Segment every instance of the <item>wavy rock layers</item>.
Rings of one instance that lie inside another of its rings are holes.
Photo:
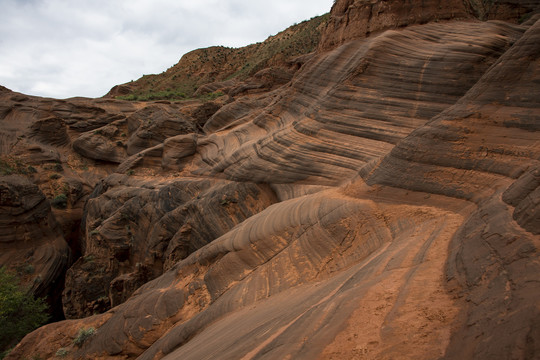
[[[492,357],[497,358],[527,358],[538,352],[538,318],[537,295],[540,289],[530,276],[538,273],[538,252],[540,244],[538,237],[538,223],[537,172],[540,156],[538,142],[540,95],[539,79],[540,61],[540,22],[536,22],[510,50],[502,56],[472,89],[454,106],[398,144],[374,171],[366,177],[368,184],[380,184],[467,199],[478,203],[478,207],[452,242],[453,251],[448,261],[448,276],[461,296],[465,296],[469,303],[462,315],[463,326],[455,334],[448,350],[448,358]],[[490,336],[486,338],[481,336],[488,331]],[[502,199],[500,194],[507,189]]]
[[[276,201],[274,193],[268,186],[249,183],[232,183],[225,181],[203,180],[187,180],[157,182],[153,180],[133,180],[125,176],[116,175],[110,177],[96,188],[87,204],[83,225],[84,231],[83,256],[68,271],[63,301],[66,318],[78,318],[91,315],[97,311],[104,311],[125,301],[135,289],[159,275],[190,254]]]
[[[263,94],[251,93],[218,109],[203,127],[205,134],[167,134],[162,143],[141,145],[141,175],[127,176],[114,173],[97,186],[88,203],[84,220],[84,255],[70,271],[65,296],[66,312],[75,318],[115,307],[100,315],[48,325],[28,335],[8,357],[14,359],[32,355],[50,358],[62,347],[70,358],[191,359],[210,358],[253,359],[352,359],[359,358],[394,359],[535,358],[539,356],[539,247],[538,206],[540,149],[538,139],[540,21],[529,28],[500,22],[456,21],[411,26],[343,44],[331,51],[306,57],[289,85]],[[96,332],[79,347],[72,343],[81,328],[96,327]],[[144,176],[160,166],[177,172]],[[333,11],[343,4],[355,5],[350,1],[337,1]],[[130,166],[131,157],[118,168]],[[398,3],[382,1],[380,7]]]
[[[334,185],[354,175],[359,168],[368,162],[386,154],[398,141],[455,102],[476,82],[481,75],[522,33],[525,29],[501,23],[460,22],[455,23],[414,26],[401,31],[387,31],[379,36],[346,44],[307,63],[305,70],[294,79],[290,88],[283,94],[270,94],[272,102],[261,111],[260,107],[250,106],[248,102],[262,103],[262,99],[238,101],[225,106],[210,119],[205,127],[207,131],[215,130],[220,125],[222,130],[197,141],[197,154],[193,159],[194,172],[244,181],[250,180],[277,183],[301,181],[311,183]]]
[[[293,223],[292,233],[280,231],[275,224],[271,233],[285,239],[280,242],[274,240],[272,246],[266,245],[263,226],[252,224],[258,231],[251,231],[249,238],[233,233],[234,238],[225,239],[232,244],[216,242],[216,246],[227,249],[223,257],[206,273],[205,284],[211,298],[223,292],[221,296],[209,309],[202,312],[195,318],[178,327],[148,350],[141,358],[152,358],[159,347],[164,354],[182,344],[182,339],[190,338],[191,322],[213,322],[186,344],[163,358],[196,358],[216,356],[221,353],[234,358],[314,358],[323,351],[324,345],[359,304],[368,307],[372,296],[381,296],[381,283],[391,284],[403,278],[409,278],[405,286],[411,292],[421,292],[417,285],[410,284],[418,280],[413,275],[418,269],[402,270],[422,263],[436,236],[440,239],[446,237],[438,230],[451,232],[460,219],[451,216],[447,218],[452,225],[435,219],[437,213],[406,206],[380,208],[372,203],[347,199],[335,199],[331,193],[282,204],[301,216],[295,216],[276,207],[268,210],[280,211],[280,216],[272,217],[281,220],[288,229]],[[407,309],[407,296],[403,294],[401,307],[387,307],[375,317],[381,323],[385,316],[389,317]],[[391,343],[396,329],[388,329],[382,336],[364,340]],[[233,324],[239,324],[239,331],[231,336],[218,335]],[[217,322],[211,311],[220,308],[219,313],[231,313]],[[238,313],[232,312],[239,301],[245,307]],[[407,346],[388,352],[394,354],[411,349]],[[418,215],[415,220],[405,217],[405,213]],[[210,342],[213,346],[198,347],[205,342]],[[451,315],[452,309],[447,308],[444,314]],[[343,214],[351,212],[357,215],[351,217]],[[418,225],[423,231],[412,231]],[[290,269],[286,275],[280,272],[284,269]],[[432,334],[433,338],[439,338],[441,334]],[[405,247],[411,252],[402,252]],[[368,276],[371,280],[363,282]]]
[[[109,316],[89,345],[72,356],[104,353],[111,355],[129,354],[144,359],[171,357],[201,358],[219,356],[230,358],[254,358],[263,354],[268,358],[301,357],[310,358],[322,352],[329,338],[336,334],[359,303],[368,308],[373,302],[373,297],[386,297],[386,302],[372,318],[382,323],[386,317],[407,321],[399,311],[409,312],[418,296],[423,296],[423,310],[416,309],[414,314],[424,316],[414,325],[423,330],[414,344],[393,349],[395,335],[401,332],[400,327],[390,328],[379,338],[375,333],[373,341],[384,343],[389,355],[398,354],[415,346],[419,354],[439,354],[444,351],[444,340],[435,350],[426,345],[418,347],[424,334],[437,341],[445,339],[451,319],[456,312],[450,299],[434,291],[425,291],[423,285],[426,278],[435,278],[442,293],[445,246],[461,221],[461,216],[435,208],[398,204],[378,205],[372,201],[349,198],[332,190],[276,204],[250,218],[223,236],[196,252],[158,279],[145,285]],[[431,323],[426,317],[438,317],[437,323],[427,328],[422,326]],[[156,341],[153,334],[159,333],[168,328],[167,334]],[[436,273],[429,263],[439,258]],[[391,307],[396,297],[400,297],[400,306]],[[55,342],[54,335],[50,334],[43,341]],[[226,331],[233,323],[237,331]],[[429,305],[438,300],[436,308]]]
[[[499,180],[516,179],[539,158],[536,142],[539,120],[537,112],[538,105],[537,66],[535,60],[538,55],[534,42],[537,38],[537,23],[513,48],[497,61],[486,75],[453,107],[444,112],[433,121],[414,132],[406,139],[398,144],[383,161],[382,165],[368,176],[368,183],[375,183],[416,190],[427,189],[431,192],[473,200],[483,194],[483,190],[493,190],[493,183]],[[426,176],[426,167],[430,168],[429,176]],[[439,182],[444,177],[445,183]],[[446,154],[443,158],[438,154]],[[402,174],[398,178],[394,174]],[[486,184],[486,177],[490,179]]]

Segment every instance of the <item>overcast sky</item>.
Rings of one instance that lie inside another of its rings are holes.
[[[32,95],[60,98],[78,96],[99,97],[107,93],[112,86],[137,79],[144,74],[160,73],[178,62],[182,55],[194,49],[216,45],[239,47],[261,41],[293,24],[330,11],[333,0],[83,0],[0,0],[0,84],[12,90]]]

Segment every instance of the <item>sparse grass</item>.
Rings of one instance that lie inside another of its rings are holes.
[[[91,327],[89,328],[84,328],[80,329],[77,336],[73,341],[74,345],[80,347],[90,338],[95,335],[96,331],[95,328]]]
[[[13,174],[15,170],[14,169],[6,160],[0,159],[0,174],[3,175],[9,175]]]
[[[65,348],[61,348],[57,350],[55,355],[58,357],[64,357],[68,355],[69,351]]]
[[[84,256],[83,259],[85,262],[92,262],[95,258],[96,257],[92,254],[91,254]]]
[[[133,221],[135,220],[131,214],[127,212],[121,212],[120,217],[121,220],[126,221]]]
[[[18,276],[21,276],[33,274],[35,271],[34,265],[26,263],[24,264],[18,265],[15,269],[17,273]]]
[[[155,91],[150,90],[148,93],[144,93],[132,94],[124,96],[117,97],[117,99],[133,101],[142,101],[165,100],[182,100],[197,99],[205,101],[210,101],[224,95],[224,93],[220,91],[210,93],[206,94],[196,97],[188,97],[185,93],[181,92],[169,91]]]
[[[309,53],[315,50],[320,40],[320,26],[328,20],[330,14],[325,14],[300,23],[295,25],[281,33],[273,37],[269,37],[265,42],[258,44],[247,46],[255,49],[245,58],[245,62],[241,68],[227,78],[230,79],[236,78],[242,80],[252,75],[268,66],[268,61],[278,54],[282,54],[284,58],[289,58]],[[294,31],[287,32],[289,29]]]
[[[226,94],[220,91],[215,91],[217,92],[208,93],[201,96],[198,98],[204,101],[211,101],[216,99]]]
[[[518,22],[520,24],[522,24],[529,20],[532,17],[533,13],[534,12],[531,12],[527,13],[521,16]]]
[[[119,96],[116,98],[122,100],[135,101],[142,101],[165,100],[184,100],[188,97],[185,92],[177,90],[171,90],[157,91],[149,90],[148,92],[144,92],[126,95],[124,96]]]
[[[62,172],[64,170],[62,164],[60,163],[55,163],[53,167],[53,170],[57,172]]]
[[[32,166],[28,166],[24,164],[21,160],[13,157],[6,157],[0,160],[0,175],[23,174],[25,175],[35,173],[38,171]]]
[[[3,352],[0,352],[0,360],[4,359],[13,349],[14,348],[10,348]]]
[[[59,209],[65,209],[67,206],[67,196],[64,194],[59,194],[51,201],[51,205],[56,208]]]

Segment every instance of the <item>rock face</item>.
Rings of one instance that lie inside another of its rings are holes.
[[[227,232],[236,225],[277,201],[274,193],[268,186],[249,183],[234,183],[201,179],[171,180],[158,183],[154,180],[134,181],[130,177],[114,175],[98,186],[88,201],[83,226],[85,241],[82,245],[85,256],[72,266],[66,276],[66,288],[63,301],[66,317],[73,318],[92,315],[95,311],[107,309],[125,301],[135,289],[159,275],[193,252]]]
[[[302,181],[333,185],[353,176],[363,165],[383,155],[408,134],[457,101],[522,33],[523,29],[507,24],[463,22],[415,26],[399,31],[389,31],[368,39],[350,42],[334,50],[315,57],[284,91],[236,101],[221,108],[204,126],[208,136],[197,140],[197,153],[192,160],[198,174],[220,176],[239,181],[251,180],[274,183]],[[456,73],[447,69],[460,69]],[[483,34],[473,37],[469,34]],[[474,52],[467,51],[473,46]]]
[[[323,33],[323,39],[319,45],[322,49],[329,49],[354,39],[363,38],[372,33],[376,33],[385,30],[416,24],[421,24],[434,21],[471,17],[466,7],[466,1],[453,0],[449,1],[432,0],[424,1],[408,1],[388,0],[380,1],[358,0],[339,0],[334,2],[332,9],[332,16]]]
[[[54,150],[63,180],[43,180],[47,170],[42,165],[27,179],[6,177],[6,183],[26,184],[24,204],[41,204],[39,188],[53,187],[65,179],[70,188],[66,209],[54,209],[57,215],[80,211],[81,232],[74,250],[82,255],[67,270],[62,298],[66,320],[45,326],[26,336],[7,358],[18,359],[38,354],[41,358],[54,358],[59,348],[70,359],[190,359],[213,358],[240,359],[397,359],[530,359],[540,357],[540,311],[537,298],[540,293],[540,143],[540,15],[532,13],[538,2],[418,2],[337,0],[316,52],[259,70],[243,81],[209,81],[200,92],[227,89],[227,94],[209,102],[202,99],[179,102],[129,102],[109,100],[72,99],[46,107],[55,115],[21,110],[49,100],[30,98],[1,89],[3,122],[1,148]],[[76,156],[90,164],[94,176],[84,182],[86,170],[71,167]],[[83,344],[73,344],[81,329],[95,329]],[[22,172],[21,157],[4,160],[16,171]],[[37,136],[58,126],[57,137]],[[59,111],[55,107],[81,110],[81,115]],[[482,22],[475,18],[495,18],[503,20]],[[26,128],[14,128],[14,117]],[[48,234],[61,234],[53,224]],[[530,19],[518,25],[524,14]]]
[[[17,175],[0,177],[0,264],[6,265],[17,273],[33,294],[40,296],[50,296],[50,300],[55,300],[57,304],[52,304],[55,316],[60,309],[54,308],[58,303],[57,294],[62,288],[62,277],[70,261],[71,253],[59,225],[56,220],[49,203],[44,195],[37,186],[25,178]]]
[[[388,0],[336,0],[332,8],[332,16],[322,33],[322,39],[318,46],[322,49],[330,49],[354,39],[361,38],[389,29],[393,29],[418,24],[456,19],[477,18],[483,20],[493,19],[510,20],[514,21],[526,19],[538,6],[538,1],[508,1],[452,0],[448,1],[436,0],[416,0],[410,1]]]

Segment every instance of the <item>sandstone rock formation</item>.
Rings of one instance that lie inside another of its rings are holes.
[[[29,213],[39,208],[41,219],[51,217],[49,229],[34,223],[23,228],[46,233],[47,247],[68,237],[70,225],[80,220],[78,241],[69,240],[76,262],[62,265],[66,285],[61,298],[66,320],[49,324],[26,336],[7,358],[54,358],[58,350],[70,359],[282,359],[437,359],[532,359],[540,356],[540,258],[540,17],[537,2],[417,1],[367,1],[337,0],[332,10],[315,53],[269,62],[243,79],[207,78],[198,95],[220,92],[218,99],[198,98],[180,102],[129,102],[112,99],[38,99],[0,89],[1,148],[12,171],[21,173],[1,181]],[[43,197],[66,183],[67,207],[51,211]],[[23,174],[29,150],[39,155],[34,174]],[[14,210],[5,210],[0,220],[27,224],[26,217],[10,220]],[[22,231],[16,230],[1,238],[20,243]],[[63,219],[72,213],[72,221],[56,227],[53,217]],[[122,85],[108,94],[134,94]],[[82,343],[74,341],[85,328],[90,336]],[[51,167],[62,178],[50,179]],[[140,90],[148,78],[132,85]],[[2,206],[13,207],[2,195]],[[159,81],[173,81],[162,74]]]
[[[22,278],[23,282],[29,286],[31,291],[38,296],[50,296],[54,313],[58,312],[58,292],[62,290],[63,283],[62,279],[71,256],[70,250],[63,236],[62,231],[53,214],[49,203],[44,195],[37,186],[25,178],[17,175],[10,175],[0,177],[0,264],[8,264]]]

